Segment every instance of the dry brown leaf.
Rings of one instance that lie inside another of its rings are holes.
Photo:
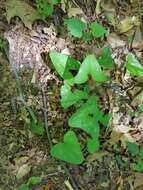
[[[130,30],[135,26],[139,26],[140,25],[139,20],[139,18],[135,16],[131,16],[133,17],[127,17],[121,21],[119,22],[121,23],[117,24],[117,28],[120,34],[128,32]]]
[[[121,38],[114,33],[112,33],[107,36],[107,40],[111,47],[113,48],[124,47],[126,44],[126,42],[120,39]]]
[[[30,29],[32,29],[32,25],[35,20],[43,19],[42,18],[39,14],[37,10],[32,7],[27,3],[25,1],[17,0],[7,0],[6,5],[6,17],[8,22],[10,22],[11,18],[16,17],[14,16],[18,16],[21,19],[25,26],[29,28]]]
[[[134,189],[138,188],[139,187],[143,187],[143,173],[135,173],[134,187]]]

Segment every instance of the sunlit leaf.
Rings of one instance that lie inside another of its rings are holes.
[[[88,94],[85,92],[80,90],[76,90],[72,92],[71,90],[71,86],[67,84],[66,84],[62,86],[61,89],[61,103],[62,107],[67,108],[72,105],[76,103],[82,99],[86,99],[88,98]]]
[[[127,57],[127,61],[126,66],[127,70],[129,71],[132,76],[143,76],[143,67],[139,62],[135,56],[134,54],[130,53],[129,53]]]
[[[78,70],[80,66],[80,62],[66,55],[56,52],[52,52],[51,54],[50,52],[50,57],[53,64],[56,70],[60,76],[64,79],[69,79],[73,78],[73,75],[71,71],[70,70],[74,71]]]
[[[102,70],[101,67],[98,62],[95,56],[93,55],[88,55],[83,62],[80,68],[78,73],[75,77],[74,81],[76,84],[80,84],[85,83],[88,79],[89,75],[92,76],[92,79],[98,82],[103,82],[107,80],[108,79],[107,77]]]
[[[86,23],[77,18],[71,18],[69,19],[65,19],[65,22],[64,22],[67,26],[68,27],[68,31],[72,34],[71,35],[75,36],[73,37],[81,38],[83,34],[83,32],[86,28]]]
[[[90,25],[92,33],[94,37],[99,38],[104,37],[105,33],[106,35],[107,30],[100,24],[96,22],[92,22],[94,23],[91,23],[91,27]]]
[[[53,146],[51,150],[51,155],[54,157],[67,162],[74,164],[80,164],[82,163],[84,159],[83,155],[81,151],[80,144],[78,142],[76,135],[73,131],[71,131],[67,132],[64,136],[64,141],[63,143],[59,143]]]

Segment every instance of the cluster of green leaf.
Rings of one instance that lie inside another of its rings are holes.
[[[61,88],[61,104],[63,108],[68,108],[71,106],[75,106],[78,110],[72,114],[68,121],[69,128],[71,128],[65,135],[62,143],[59,143],[53,146],[51,150],[51,155],[57,158],[70,163],[77,164],[81,164],[84,160],[84,156],[82,152],[75,132],[71,130],[75,128],[80,129],[86,133],[90,137],[87,137],[86,142],[87,151],[90,153],[94,153],[99,150],[100,146],[99,138],[100,136],[100,125],[107,127],[109,121],[111,117],[111,114],[105,114],[99,109],[98,104],[98,98],[95,96],[88,93],[84,89],[75,89],[74,87],[75,83],[78,86],[82,84],[84,87],[90,76],[95,82],[100,83],[104,82],[108,80],[108,78],[105,74],[101,66],[101,65],[107,68],[112,68],[112,62],[111,53],[109,48],[105,48],[103,51],[103,55],[99,58],[99,63],[94,54],[86,56],[82,64],[78,61],[74,59],[69,56],[65,55],[55,52],[50,53],[50,57],[53,64],[56,70],[59,74],[65,81]],[[76,72],[75,76],[74,77],[73,72]]]
[[[51,0],[47,1],[43,0],[36,0],[36,2],[37,8],[40,14],[45,18],[51,15],[52,14],[54,9],[54,4],[55,6],[58,2],[58,0]]]
[[[32,119],[31,118],[30,129],[33,134],[39,135],[43,135],[45,131],[44,129],[44,125],[43,122],[39,121],[35,121]]]
[[[18,189],[19,190],[30,190],[30,186],[31,188],[32,186],[40,184],[41,180],[39,177],[33,176],[29,178],[28,182],[21,185]]]
[[[137,144],[129,142],[127,143],[127,147],[130,153],[132,154],[134,162],[132,165],[132,169],[135,171],[139,172],[143,172],[143,148],[140,148]]]
[[[84,39],[88,41],[89,40],[93,38],[93,37],[97,38],[101,38],[104,37],[107,32],[107,31],[102,25],[97,22],[92,22],[90,25],[77,18],[68,18],[70,19],[65,19],[64,23],[67,25],[68,30],[72,36],[79,38],[83,37]],[[84,31],[86,30],[87,28],[89,32]]]

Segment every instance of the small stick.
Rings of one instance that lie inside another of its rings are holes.
[[[79,190],[79,189],[73,177],[69,171],[69,170],[66,165],[66,164],[62,162],[62,165],[67,175],[68,175],[73,187],[74,187],[74,190]]]
[[[42,88],[43,103],[44,111],[44,119],[46,132],[48,140],[50,147],[51,149],[52,145],[52,142],[50,137],[50,133],[48,125],[48,117],[47,104],[45,93],[44,88]]]

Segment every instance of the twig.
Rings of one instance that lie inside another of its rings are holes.
[[[51,148],[52,146],[52,142],[50,137],[50,133],[48,125],[48,112],[46,108],[47,108],[47,103],[45,93],[44,88],[42,88],[43,103],[44,111],[44,115],[45,127],[48,140],[50,147]]]
[[[79,188],[76,183],[74,179],[69,170],[64,162],[62,162],[62,165],[67,175],[67,177],[68,175],[70,180],[72,184],[72,185],[74,188],[74,190],[79,190]]]
[[[10,57],[8,52],[8,48],[6,47],[5,46],[4,50],[8,60],[11,65],[11,68],[15,78],[17,90],[20,98],[19,98],[20,100],[24,105],[29,113],[31,117],[34,121],[36,124],[37,120],[37,119],[34,113],[29,105],[27,105],[27,101],[26,103],[24,95],[22,88],[21,81],[20,83],[20,78],[18,74],[17,70],[14,63],[13,64],[11,60],[10,59]]]

